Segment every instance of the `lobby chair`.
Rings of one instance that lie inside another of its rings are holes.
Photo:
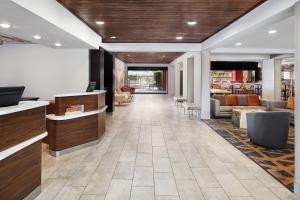
[[[286,112],[254,112],[252,113],[247,113],[247,131],[250,138],[251,142],[257,145],[273,149],[278,149],[283,147],[287,145],[288,136],[289,132],[289,125],[290,113]]]

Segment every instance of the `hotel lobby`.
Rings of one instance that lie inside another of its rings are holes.
[[[233,0],[219,1],[193,0],[158,1],[42,0],[2,0],[0,7],[0,200],[220,200],[300,200],[300,106],[299,102],[300,86],[300,72],[297,68],[300,64],[300,0]]]

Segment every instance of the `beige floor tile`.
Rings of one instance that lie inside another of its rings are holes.
[[[155,200],[180,200],[179,196],[157,196],[156,195]]]
[[[181,200],[204,200],[204,198],[196,181],[194,180],[176,180],[177,185],[179,193],[179,195]]]
[[[56,200],[77,200],[80,198],[82,191],[83,193],[84,187],[77,187],[69,186],[65,186],[58,194],[55,199]]]
[[[280,187],[271,188],[273,187],[269,188],[280,200],[299,200],[300,198],[297,198],[296,195],[289,191],[287,188],[283,187],[279,188]]]
[[[40,200],[45,200],[54,199],[56,196],[63,188],[66,184],[67,183],[67,179],[47,179],[42,185],[42,193],[35,199]]]
[[[221,186],[215,176],[211,171],[209,168],[192,168],[193,173],[200,187],[221,187]]]
[[[245,185],[245,187],[231,174],[215,174],[215,175],[217,179],[228,195],[232,197],[233,196],[239,196],[237,197],[246,196],[250,196],[250,195],[245,188],[247,188]]]
[[[135,165],[137,166],[146,167],[153,166],[152,154],[146,153],[138,153],[137,156]]]
[[[167,150],[167,148],[163,146],[164,147],[158,147],[154,146],[153,149],[153,157],[169,157]]]
[[[123,151],[119,159],[120,162],[132,162],[130,161],[134,162],[135,161],[137,152],[134,150],[127,150]]]
[[[91,178],[88,184],[83,193],[86,194],[103,195],[105,195],[108,189],[111,182],[112,176],[112,174],[110,173],[95,173]]]
[[[168,195],[173,196],[171,195],[177,196],[178,194],[177,188],[176,186],[175,179],[172,173],[154,173],[155,189],[155,194],[158,195]]]
[[[136,167],[135,169],[133,182],[133,186],[154,186],[153,172],[153,168],[151,167]]]
[[[187,116],[182,114],[182,109],[174,106],[172,99],[165,95],[135,95],[134,101],[126,106],[116,107],[114,115],[107,115],[106,133],[100,143],[94,146],[59,157],[50,157],[44,148],[42,159],[42,193],[37,199],[53,200],[60,192],[59,198],[65,198],[62,191],[69,191],[71,199],[81,192],[81,188],[85,188],[82,192],[80,199],[102,200],[105,198],[111,200],[127,200],[131,197],[139,200],[143,193],[142,200],[148,198],[153,200],[153,187],[156,200],[176,200],[203,198],[200,193],[204,194],[206,199],[229,199],[224,196],[224,192],[233,200],[267,200],[275,197],[281,200],[295,200],[293,194],[282,186],[279,182],[220,136],[200,120],[189,120]],[[179,197],[178,189],[180,189],[181,199]]]
[[[229,200],[229,198],[225,192],[222,188],[202,188],[202,191],[204,195],[205,199],[206,200]]]
[[[105,200],[129,200],[130,196],[131,188],[132,181],[130,180],[125,180],[113,179],[108,190]]]
[[[154,200],[154,187],[132,187],[131,195],[130,200]]]
[[[175,179],[195,179],[193,174],[188,164],[187,163],[175,162],[177,163],[172,163],[172,166]]]
[[[169,158],[153,157],[154,172],[172,172],[172,169]]]
[[[257,180],[241,180],[242,183],[256,200],[279,200],[264,184]]]
[[[118,162],[118,163],[113,176],[114,179],[133,179],[134,167],[135,163],[133,162]]]
[[[93,195],[81,195],[80,200],[104,200],[105,198],[105,196]]]

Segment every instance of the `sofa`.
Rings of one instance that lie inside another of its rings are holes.
[[[284,147],[287,145],[289,130],[289,124],[290,112],[254,112],[252,113],[247,113],[247,132],[250,139],[252,143],[268,148],[276,149]]]
[[[288,101],[271,101],[270,103],[270,107],[272,111],[274,111],[289,112],[290,114],[290,124],[294,125],[294,97],[289,97]]]
[[[231,117],[232,115],[232,110],[235,109],[248,109],[246,108],[253,109],[257,109],[270,110],[270,106],[268,101],[259,99],[259,96],[251,94],[252,95],[248,94],[249,95],[214,95],[211,99],[211,112],[212,116],[217,117]]]

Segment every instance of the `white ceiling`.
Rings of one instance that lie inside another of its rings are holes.
[[[217,46],[220,48],[231,48],[235,47],[235,43],[240,42],[243,44],[238,48],[252,48],[275,49],[294,49],[294,27],[295,20],[294,16],[292,16],[278,22],[261,27],[251,31],[238,34],[233,37],[229,39],[224,41]],[[277,30],[277,33],[272,35],[268,34],[268,30]]]
[[[6,29],[0,28],[0,33],[3,33],[9,35],[29,41],[33,43],[37,43],[48,46],[53,47],[55,42],[59,42],[62,44],[62,48],[91,48],[91,46],[75,37],[72,35],[67,33],[56,26],[18,5],[8,0],[0,0],[0,23],[8,23],[12,25],[12,28]],[[42,40],[36,40],[32,37],[36,34],[42,35]]]

